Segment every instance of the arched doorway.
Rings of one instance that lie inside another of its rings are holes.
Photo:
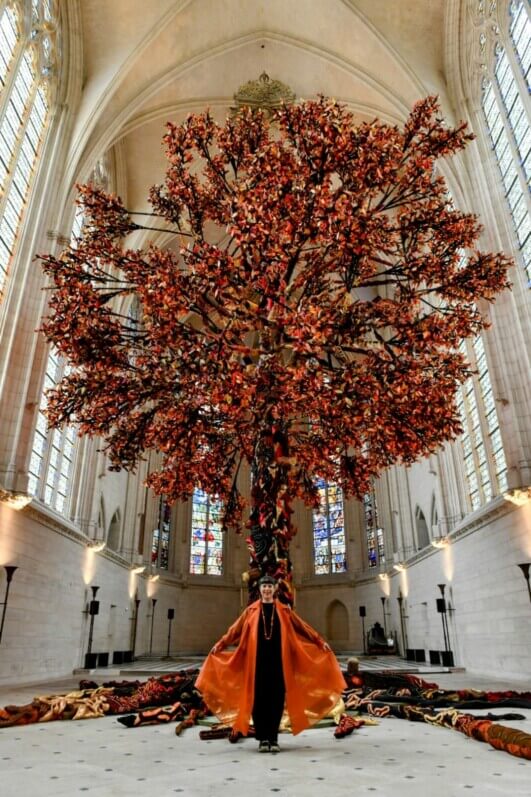
[[[344,604],[338,600],[334,600],[329,604],[326,614],[326,631],[328,640],[333,643],[338,642],[347,643],[349,638],[349,623],[348,612]]]

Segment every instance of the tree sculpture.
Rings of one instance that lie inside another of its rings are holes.
[[[52,426],[75,422],[81,433],[103,437],[112,467],[133,469],[147,449],[160,451],[162,465],[148,476],[148,485],[171,500],[189,498],[196,486],[223,501],[226,527],[239,527],[244,503],[237,484],[241,462],[249,462],[252,476],[250,516],[251,591],[264,570],[281,579],[283,600],[290,600],[289,542],[293,535],[291,501],[296,497],[315,507],[317,477],[340,484],[346,497],[364,495],[374,477],[393,462],[411,463],[461,432],[453,394],[471,372],[458,348],[461,341],[486,326],[476,304],[507,286],[507,257],[473,250],[480,228],[475,217],[454,209],[435,162],[464,148],[472,137],[462,124],[452,130],[441,121],[435,97],[416,103],[402,130],[377,121],[355,125],[350,113],[339,104],[323,98],[280,109],[269,123],[262,113],[245,110],[219,127],[208,112],[168,126],[165,141],[169,164],[164,185],[152,187],[150,198],[159,227],[176,233],[177,248],[127,249],[122,241],[142,227],[116,197],[90,186],[79,188],[86,221],[79,241],[60,255],[41,258],[54,286],[44,332],[73,368],[49,396],[48,417]],[[119,312],[126,297],[136,297],[141,309],[139,321]]]

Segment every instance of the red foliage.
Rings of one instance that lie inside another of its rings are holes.
[[[289,539],[292,533],[288,495],[315,504],[315,477],[340,483],[346,496],[361,496],[381,470],[396,462],[411,463],[461,432],[453,395],[470,370],[457,348],[462,339],[477,333],[486,325],[476,306],[507,286],[508,257],[474,250],[480,228],[476,218],[452,207],[443,178],[436,171],[436,159],[461,151],[472,137],[463,126],[448,128],[439,118],[435,97],[417,103],[402,130],[377,121],[356,126],[345,108],[324,98],[280,109],[271,127],[263,115],[246,111],[218,127],[208,112],[169,126],[165,139],[169,164],[164,184],[150,190],[155,216],[162,217],[183,243],[179,254],[153,246],[128,251],[121,243],[128,233],[140,228],[118,199],[90,186],[80,188],[86,223],[76,247],[41,259],[55,286],[43,331],[74,368],[49,397],[50,424],[77,423],[82,433],[102,435],[113,467],[133,468],[147,448],[162,452],[162,467],[149,476],[149,485],[172,500],[188,498],[196,485],[225,501],[227,525],[238,525],[243,504],[235,479],[242,458],[253,465],[253,522]],[[139,321],[123,314],[126,297],[136,297],[141,308]]]

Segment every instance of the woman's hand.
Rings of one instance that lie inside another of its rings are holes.
[[[331,652],[331,649],[329,645],[326,641],[323,640],[321,646],[321,650],[322,648],[323,652]]]
[[[214,645],[211,649],[210,653],[215,654],[223,650],[224,647],[222,643],[218,641]]]

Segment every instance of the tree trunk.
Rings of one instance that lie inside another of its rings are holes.
[[[248,588],[250,602],[259,598],[258,581],[262,575],[272,575],[279,584],[279,599],[291,605],[293,601],[291,562],[289,558],[289,543],[295,532],[291,522],[292,509],[290,505],[289,486],[289,476],[290,464],[288,438],[281,422],[268,425],[260,437],[251,467],[252,484],[251,489],[251,507],[249,523],[250,535],[247,540],[250,553],[250,562]]]

